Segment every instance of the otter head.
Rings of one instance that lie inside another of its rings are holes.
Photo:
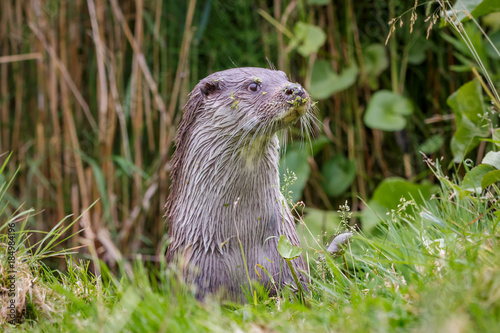
[[[299,119],[305,118],[311,114],[311,100],[308,94],[300,84],[290,82],[284,72],[260,68],[235,68],[211,74],[199,82],[190,95],[190,100],[186,106],[186,113],[196,110],[197,115],[185,115],[193,121],[195,117],[204,118],[204,126],[211,125],[214,130],[223,128],[222,135],[240,136],[258,131],[260,136],[268,137],[280,130],[288,127]]]

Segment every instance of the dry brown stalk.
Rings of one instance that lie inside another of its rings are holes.
[[[106,80],[105,61],[104,47],[102,42],[101,35],[99,31],[99,27],[95,5],[93,0],[87,0],[88,9],[92,28],[92,36],[96,51],[97,68],[99,81],[97,87],[98,110],[99,134],[99,141],[102,145],[105,139],[107,128],[108,94],[108,88]]]
[[[273,4],[274,12],[274,18],[278,21],[281,15],[281,1],[279,0],[274,0],[274,6]],[[284,39],[282,31],[279,29],[276,30],[277,35],[278,47],[279,50],[284,50],[285,48]],[[285,67],[285,60],[284,56],[285,55],[280,52],[279,51],[277,55],[278,57],[278,64],[277,64],[279,69],[284,69]]]
[[[33,53],[21,54],[14,55],[2,56],[0,56],[0,64],[7,63],[23,61],[32,60],[41,60],[42,58],[42,54],[37,52]]]
[[[92,115],[89,107],[87,103],[76,86],[74,82],[69,74],[66,66],[61,62],[53,48],[47,42],[45,37],[42,33],[32,22],[28,22],[28,25],[33,32],[42,43],[45,49],[53,59],[64,81],[73,93],[78,102],[82,108],[90,124],[95,131],[97,131],[98,127],[96,122]]]
[[[172,120],[177,107],[177,103],[179,96],[180,87],[183,74],[185,74],[188,62],[187,61],[188,58],[192,35],[192,23],[196,1],[197,0],[190,0],[189,3],[186,19],[181,47],[181,51],[179,55],[179,60],[175,78],[174,85],[168,111],[169,117]]]
[[[134,145],[134,164],[142,170],[143,168],[142,140],[144,119],[143,96],[144,90],[143,92],[142,76],[140,71],[136,71],[135,94],[136,100],[134,104],[136,105],[133,123]],[[142,0],[136,0],[135,33],[135,39],[141,50],[142,55],[143,31],[143,5]],[[142,176],[138,173],[134,173],[134,180],[133,205],[139,206],[143,195],[142,182]],[[132,226],[131,231],[134,237],[131,250],[136,252],[140,243],[138,240],[140,235],[139,232],[133,232],[139,230],[144,222],[144,219],[139,219]],[[133,65],[136,65],[138,61],[136,53],[134,56]],[[131,237],[127,234],[127,238]],[[150,112],[148,109],[146,112]]]
[[[145,78],[152,93],[157,107],[161,113],[162,117],[166,117],[168,123],[170,124],[170,120],[171,118],[167,116],[166,109],[165,105],[160,95],[159,96],[157,85],[153,78],[145,60],[144,55],[141,51],[139,46],[126,22],[122,12],[116,0],[110,0],[112,5],[114,14],[116,18],[120,24],[124,33],[133,49]]]

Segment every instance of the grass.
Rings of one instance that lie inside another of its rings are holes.
[[[500,256],[496,250],[499,244],[498,227],[500,216],[496,199],[488,195],[459,198],[455,191],[454,183],[442,174],[439,164],[429,162],[429,166],[441,184],[440,192],[420,206],[411,201],[402,201],[399,208],[380,218],[384,220],[376,231],[369,235],[356,233],[345,253],[347,269],[342,258],[334,259],[324,252],[324,248],[316,248],[317,254],[309,257],[312,280],[306,306],[299,302],[295,295],[285,290],[279,297],[271,298],[257,289],[256,301],[249,295],[248,304],[228,304],[218,301],[214,296],[199,304],[190,288],[179,281],[179,272],[162,261],[159,268],[146,267],[141,261],[133,262],[132,274],[114,275],[100,262],[102,277],[94,278],[89,261],[77,261],[66,253],[67,273],[47,268],[40,259],[54,251],[51,247],[39,252],[25,245],[29,232],[20,226],[16,266],[19,276],[25,274],[31,282],[18,287],[25,291],[26,312],[23,322],[15,326],[1,325],[8,331],[55,331],[198,332],[202,331],[225,332],[293,332],[316,331],[355,332],[359,331],[402,332],[414,331],[473,332],[493,331],[500,326]],[[64,233],[59,229],[47,234],[46,243],[54,244]],[[5,252],[1,251],[0,281],[5,285]],[[6,244],[6,235],[2,235],[1,243]],[[2,293],[2,303],[6,302],[6,294]]]

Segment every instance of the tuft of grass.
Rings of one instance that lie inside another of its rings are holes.
[[[8,180],[2,177],[2,173],[10,158],[9,154],[0,169],[0,209],[0,264],[0,326],[3,330],[24,322],[32,324],[40,320],[53,320],[61,314],[61,309],[65,307],[66,299],[52,287],[55,280],[67,286],[83,286],[82,282],[76,279],[75,272],[83,269],[81,265],[75,267],[68,265],[69,271],[63,274],[59,272],[50,270],[41,260],[51,257],[63,257],[75,253],[73,248],[60,250],[57,246],[80,233],[66,234],[80,218],[79,217],[68,223],[69,216],[62,220],[48,232],[30,230],[26,228],[28,220],[33,213],[34,209],[24,210],[22,206],[4,221],[5,209],[9,203],[4,201],[7,190],[12,183],[12,179]],[[41,234],[40,240],[30,245],[34,233]],[[84,277],[80,273],[78,277]],[[60,275],[61,279],[55,278]]]

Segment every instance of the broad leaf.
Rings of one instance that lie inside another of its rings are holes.
[[[427,154],[431,154],[437,152],[443,144],[444,142],[444,138],[440,135],[436,134],[427,139],[423,144],[421,144],[418,150],[422,152]]]
[[[482,117],[486,110],[483,102],[483,98],[481,86],[476,79],[465,84],[461,87],[447,99],[447,103],[453,110],[455,115],[456,131],[452,139],[451,147],[454,157],[454,162],[458,163],[462,161],[464,157],[467,153],[478,145],[480,137],[485,137],[489,136],[489,130],[487,126],[482,126]]]
[[[373,75],[378,76],[387,68],[389,63],[386,52],[386,47],[382,44],[371,44],[364,48],[363,51],[364,68],[368,75]]]
[[[313,53],[316,53],[319,49],[325,43],[326,39],[326,34],[320,27],[302,22],[298,22],[294,28],[294,37],[291,42],[291,48],[297,48],[297,50],[302,56],[306,57]]]
[[[500,11],[500,0],[483,0],[473,10],[471,14],[475,18],[477,18],[484,15]]]
[[[408,58],[408,63],[415,65],[418,65],[422,63],[426,60],[427,52],[431,44],[429,42],[424,36],[420,36],[414,43],[406,45],[409,47]]]
[[[290,260],[295,258],[301,255],[302,251],[301,247],[292,245],[285,235],[281,235],[279,240],[278,243],[278,251],[281,256],[285,259],[289,259]]]
[[[339,74],[335,73],[327,60],[317,60],[314,65],[311,76],[311,84],[310,93],[313,98],[318,99],[325,99],[336,93],[346,89],[353,85],[356,81],[358,73],[358,68],[354,66],[349,67]]]
[[[460,194],[460,198],[466,197],[469,193],[473,193],[480,194],[482,191],[482,180],[485,175],[495,169],[491,166],[486,164],[481,164],[471,169],[467,174],[466,174],[462,183],[460,187],[462,190]]]
[[[486,47],[486,51],[488,55],[488,56],[497,61],[500,59],[500,55],[497,52],[497,50],[500,50],[500,29],[489,36],[492,43],[493,44],[487,43]],[[498,18],[500,21],[500,14]]]
[[[350,160],[340,154],[338,154],[324,163],[322,170],[323,181],[322,184],[323,188],[328,195],[334,197],[341,195],[349,188],[356,175],[356,164],[354,160]]]
[[[500,128],[497,129],[493,131],[492,139],[494,144],[499,148],[500,148]]]
[[[387,68],[389,64],[385,46],[381,44],[371,44],[363,49],[363,53],[364,69],[367,74],[367,78],[371,88],[374,89],[378,89],[378,82],[377,78]]]
[[[491,13],[500,11],[500,0],[461,0],[456,2],[452,9],[446,12],[449,17],[453,18],[457,21],[460,21],[469,19],[465,12],[469,13],[472,17],[477,18],[484,15]]]
[[[404,129],[406,125],[406,116],[407,116],[413,113],[413,105],[410,100],[400,95],[388,90],[380,90],[373,95],[368,104],[368,106],[364,116],[364,122],[368,127],[387,131],[396,131]]]
[[[485,188],[495,183],[500,182],[500,170],[495,170],[489,172],[484,175],[481,181],[481,187],[484,188]]]
[[[495,152],[491,151],[486,154],[482,161],[483,164],[487,164],[492,166],[499,170],[500,170],[500,152]]]

